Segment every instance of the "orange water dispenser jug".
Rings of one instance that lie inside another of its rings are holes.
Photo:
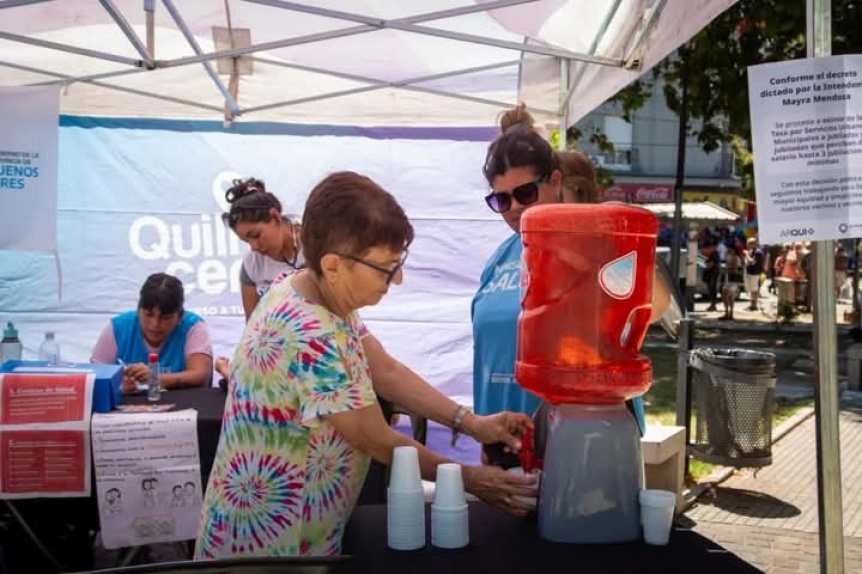
[[[655,252],[658,222],[654,214],[644,208],[622,203],[599,204],[557,204],[536,206],[525,212],[521,220],[521,232],[523,244],[522,309],[519,319],[516,379],[520,385],[553,404],[614,404],[644,393],[650,386],[652,373],[650,361],[639,352],[649,324],[655,269]]]

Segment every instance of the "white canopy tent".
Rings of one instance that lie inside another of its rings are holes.
[[[489,125],[501,107],[524,101],[545,121],[561,119],[571,124],[670,53],[732,4],[734,0],[373,0],[193,0],[0,0],[0,86],[59,84],[64,86],[61,111],[72,115],[214,119],[365,125]]]

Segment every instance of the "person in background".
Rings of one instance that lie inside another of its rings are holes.
[[[124,392],[131,393],[137,391],[137,384],[146,381],[149,372],[148,358],[154,352],[159,355],[159,363],[163,371],[160,378],[161,386],[166,389],[203,386],[209,384],[213,370],[212,349],[209,332],[206,324],[200,316],[184,309],[184,286],[178,278],[164,273],[156,273],[147,278],[140,290],[137,310],[125,312],[113,318],[103,330],[92,352],[91,362],[106,364],[124,363],[122,388]]]
[[[838,243],[835,249],[834,262],[835,284],[836,298],[840,297],[842,289],[848,277],[849,262],[849,258],[845,249],[844,246]]]
[[[702,252],[705,258],[705,267],[703,273],[703,279],[707,286],[709,306],[706,310],[712,312],[717,310],[716,305],[718,294],[718,288],[721,272],[721,264],[718,253],[716,241],[713,239],[707,239],[703,245]]]
[[[758,246],[758,240],[754,237],[749,237],[746,243],[747,248],[744,253],[745,263],[745,287],[750,299],[748,310],[753,311],[757,311],[761,284],[760,279],[765,267],[765,255],[763,249]]]
[[[722,286],[722,300],[724,307],[724,315],[718,319],[724,320],[733,320],[735,301],[740,289],[743,285],[743,259],[740,254],[737,246],[730,246],[727,251],[725,262],[725,280]]]
[[[535,413],[541,402],[538,397],[520,387],[514,377],[515,360],[517,345],[517,326],[521,294],[520,282],[522,247],[520,232],[521,215],[533,206],[564,201],[596,201],[595,172],[583,162],[590,161],[578,152],[555,153],[548,142],[535,131],[533,118],[522,104],[502,115],[499,121],[502,134],[489,146],[483,172],[492,191],[484,198],[490,209],[499,214],[514,232],[497,249],[486,263],[471,307],[474,345],[474,368],[473,372],[474,406],[477,413],[488,414],[508,410],[531,414]],[[669,293],[658,280],[656,284],[652,321],[658,319],[669,304]],[[639,396],[629,405],[641,429],[645,428],[642,401]],[[482,461],[489,461],[489,451],[485,449]]]
[[[247,321],[259,300],[279,274],[304,268],[305,264],[299,240],[301,228],[300,218],[282,213],[282,204],[274,194],[267,191],[264,181],[253,178],[244,180],[234,180],[233,186],[226,191],[225,196],[230,208],[228,212],[222,214],[222,220],[240,239],[249,245],[250,251],[244,255],[240,273],[241,295]]]
[[[781,276],[795,281],[804,278],[800,265],[803,254],[804,246],[802,242],[795,242],[785,253],[784,262],[782,266]]]
[[[248,320],[261,297],[280,274],[296,271],[306,267],[299,240],[301,227],[300,219],[297,215],[284,214],[280,200],[272,193],[267,191],[264,181],[254,178],[235,179],[232,186],[225,192],[225,198],[230,206],[229,210],[222,214],[222,220],[241,240],[249,245],[250,249],[243,257],[240,273],[241,298],[246,321]],[[215,369],[226,385],[230,372],[230,360],[220,355],[215,362]]]
[[[216,559],[239,556],[339,555],[343,531],[356,502],[371,458],[390,465],[395,446],[412,446],[418,450],[422,477],[433,481],[437,465],[449,461],[390,427],[383,416],[374,391],[397,404],[412,404],[417,410],[434,411],[439,403],[431,391],[418,385],[416,375],[400,377],[383,389],[372,383],[371,371],[383,348],[367,347],[364,340],[370,336],[357,311],[380,302],[392,284],[399,286],[414,231],[405,213],[392,196],[368,178],[348,171],[328,175],[310,193],[304,211],[302,242],[308,262],[308,269],[279,277],[262,298],[246,326],[236,352],[220,438],[204,498],[195,559]],[[462,466],[465,489],[485,501],[517,516],[527,511],[513,496],[536,496],[535,478],[513,475],[495,467]],[[512,413],[502,413],[485,419],[497,422],[498,436],[522,434],[532,424],[528,416]],[[479,420],[460,407],[446,412],[456,430],[463,430],[469,419]]]

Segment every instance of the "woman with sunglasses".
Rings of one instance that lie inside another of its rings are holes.
[[[484,198],[490,209],[500,214],[514,233],[501,244],[485,265],[472,306],[474,346],[474,404],[476,413],[485,415],[503,411],[511,411],[534,414],[540,404],[540,399],[519,386],[514,376],[517,340],[516,333],[518,316],[520,312],[522,245],[520,235],[520,223],[522,214],[532,206],[564,201],[583,202],[596,202],[595,170],[583,163],[590,161],[578,152],[554,152],[550,145],[533,127],[533,118],[522,105],[503,114],[500,122],[502,134],[489,146],[483,171],[492,191]],[[656,281],[653,314],[653,320],[659,319],[669,303],[669,293]],[[642,400],[638,397],[629,405],[642,431],[645,427]],[[483,450],[483,460],[489,461],[490,449]]]
[[[302,241],[309,267],[275,280],[245,327],[235,358],[219,443],[205,495],[196,547],[197,559],[218,559],[240,556],[339,555],[344,528],[355,505],[371,459],[390,464],[396,446],[412,446],[418,449],[421,475],[434,481],[437,465],[449,461],[390,427],[382,415],[371,379],[372,355],[364,341],[370,336],[357,311],[380,302],[392,284],[401,284],[404,264],[414,231],[405,213],[392,196],[368,178],[348,171],[329,175],[312,190],[305,207]],[[487,466],[463,466],[464,488],[478,497],[518,516],[526,513],[511,497],[536,495],[536,480]],[[403,382],[383,395],[400,403],[412,402],[420,410],[432,410],[428,393]],[[513,433],[523,432],[531,423],[528,416],[506,412],[493,418]],[[450,413],[456,426],[465,424],[468,414],[460,408]]]

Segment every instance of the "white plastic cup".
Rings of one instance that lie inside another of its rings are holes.
[[[461,548],[469,544],[469,531],[468,508],[465,503],[461,508],[438,508],[433,505],[431,511],[432,545],[440,548],[449,549]]]
[[[466,504],[466,500],[461,465],[454,463],[446,463],[437,465],[435,490],[433,502],[433,506],[437,508],[463,508]]]
[[[506,470],[507,472],[521,476],[535,476],[537,479],[537,486],[541,479],[541,470],[534,470],[526,474],[522,467],[514,467]],[[515,496],[511,497],[521,504],[533,510],[537,508],[538,501],[536,497]]]
[[[645,489],[639,492],[639,498],[641,513],[641,521],[643,528],[644,541],[648,544],[655,545],[668,545],[677,498],[675,493],[667,490]]]
[[[390,475],[389,490],[394,492],[413,491],[422,491],[422,483],[418,457],[418,452],[416,448],[412,446],[403,446],[394,448]]]
[[[421,488],[417,490],[398,492],[389,491],[387,502],[387,545],[391,548],[397,550],[415,550],[425,546],[425,511],[424,494]]]

